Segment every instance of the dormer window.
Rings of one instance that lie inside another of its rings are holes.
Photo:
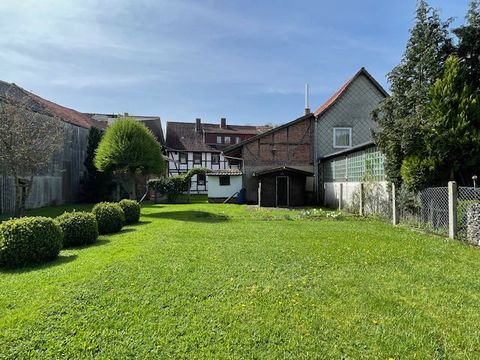
[[[336,148],[350,148],[352,145],[352,128],[348,128],[344,127],[346,128],[334,128],[333,131],[333,147]]]
[[[222,144],[222,136],[217,136],[216,139],[216,143],[218,144]]]
[[[224,143],[226,144],[230,144],[231,142],[231,138],[229,136],[225,136],[224,139]]]

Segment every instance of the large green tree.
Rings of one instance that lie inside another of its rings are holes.
[[[417,154],[423,145],[423,135],[421,131],[424,127],[427,106],[429,102],[429,88],[442,73],[444,63],[449,54],[453,52],[452,41],[448,31],[449,21],[442,21],[437,11],[429,6],[426,1],[420,0],[417,5],[415,26],[410,30],[410,37],[400,63],[387,76],[391,92],[391,96],[381,103],[374,114],[382,130],[375,134],[375,140],[386,156],[386,173],[389,180],[398,184],[402,182],[400,171],[403,160],[410,155]]]
[[[128,175],[131,182],[131,198],[136,198],[136,186],[135,175],[139,172],[146,174],[161,174],[164,168],[164,161],[159,144],[150,130],[143,124],[131,118],[121,118],[112,124],[106,131],[97,149],[95,159],[95,165],[99,171],[111,171]]]
[[[94,203],[107,200],[110,192],[109,187],[112,181],[110,172],[102,171],[104,172],[99,171],[95,165],[95,155],[104,133],[105,132],[95,127],[91,127],[88,134],[86,156],[84,163],[87,172],[83,180],[82,187],[83,192],[82,196],[82,200],[90,203]]]
[[[459,57],[462,59],[465,64],[466,70],[466,81],[478,91],[480,91],[480,0],[473,0],[470,4],[469,9],[465,18],[466,24],[453,30],[458,39],[457,52]]]
[[[467,66],[454,56],[450,56],[446,62],[443,76],[435,82],[430,91],[431,101],[427,109],[427,127],[425,131],[427,135],[425,138],[428,155],[435,160],[444,179],[448,176],[447,180],[456,180],[464,184],[469,183],[471,173],[480,163],[480,95],[473,86],[468,83],[468,73]]]

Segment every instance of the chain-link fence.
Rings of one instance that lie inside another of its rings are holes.
[[[398,195],[398,208],[399,222],[405,224],[427,231],[444,235],[448,235],[449,217],[448,187],[434,187],[425,189],[416,194],[411,193],[407,193],[400,191]]]
[[[463,240],[467,240],[472,241],[470,238],[469,240],[468,231],[477,226],[479,220],[473,213],[475,210],[473,206],[480,203],[480,189],[471,187],[459,187],[458,190],[457,213],[457,237]]]

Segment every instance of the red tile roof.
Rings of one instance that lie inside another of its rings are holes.
[[[0,100],[3,99],[14,103],[23,104],[32,111],[46,115],[59,118],[63,121],[87,129],[91,127],[105,128],[105,125],[92,119],[88,116],[75,110],[68,108],[62,106],[42,98],[20,87],[15,84],[11,84],[6,82],[0,81]]]

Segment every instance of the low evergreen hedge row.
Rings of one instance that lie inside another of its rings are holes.
[[[121,206],[118,203],[102,202],[95,205],[92,211],[96,218],[98,224],[99,234],[107,234],[119,232],[125,224],[125,215]]]
[[[64,236],[64,247],[92,244],[97,240],[99,233],[97,220],[94,214],[86,212],[67,212],[55,219],[62,229]]]
[[[132,224],[137,223],[139,222],[140,214],[140,205],[138,201],[126,199],[122,199],[119,203],[124,212],[126,225],[127,224]]]
[[[44,217],[24,217],[24,218],[8,220],[0,224],[0,266],[7,267],[16,267],[40,263],[52,260],[58,256],[63,244],[63,234],[61,228],[53,219]]]

